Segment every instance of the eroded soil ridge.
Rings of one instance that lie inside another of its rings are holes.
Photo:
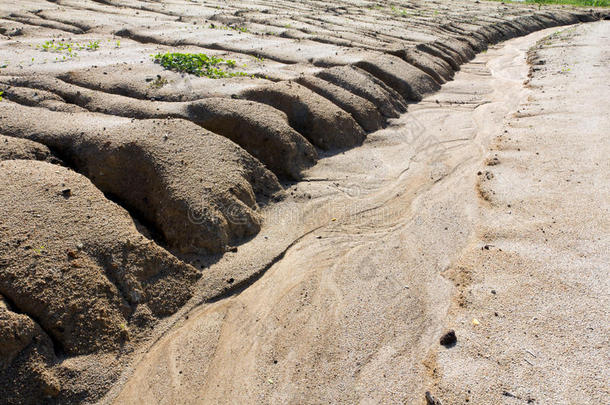
[[[263,219],[259,208],[283,197],[282,183],[302,179],[303,171],[316,163],[319,155],[357,146],[371,133],[452,78],[461,65],[494,43],[552,26],[592,21],[603,17],[593,12],[575,9],[539,8],[470,1],[434,2],[418,1],[390,6],[373,2],[333,2],[332,6],[310,1],[207,3],[188,1],[165,2],[100,0],[8,1],[0,5],[0,163],[0,383],[3,403],[79,402],[99,399],[118,375],[122,356],[128,355],[159,319],[174,313],[190,299],[203,268],[185,257],[216,257],[259,232]],[[217,79],[163,69],[150,55],[168,52],[202,53],[231,61]]]

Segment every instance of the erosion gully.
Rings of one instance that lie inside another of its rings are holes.
[[[488,154],[488,145],[507,117],[529,93],[523,84],[527,77],[526,51],[542,38],[559,29],[551,28],[494,46],[465,65],[440,91],[409,107],[407,112],[384,129],[370,134],[362,147],[325,157],[305,174],[304,180],[289,187],[290,199],[267,208],[265,224],[259,235],[211,266],[210,273],[229,274],[237,267],[256,269],[255,277],[222,297],[197,296],[168,322],[151,344],[141,350],[103,401],[107,403],[220,403],[230,396],[234,402],[306,402],[421,403],[434,372],[434,351],[438,350],[438,338],[445,327],[446,313],[456,296],[454,282],[443,275],[463,251],[477,241],[478,206],[484,202],[476,188],[478,171]]]

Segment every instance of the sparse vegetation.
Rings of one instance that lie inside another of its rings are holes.
[[[100,40],[90,41],[86,44],[72,43],[73,42],[56,41],[54,39],[45,41],[43,44],[37,46],[37,48],[42,49],[42,51],[47,52],[58,53],[63,54],[62,60],[66,60],[66,57],[70,58],[75,57],[78,55],[77,51],[81,51],[85,50],[92,51],[97,51],[100,47]],[[60,60],[56,56],[55,61]]]
[[[247,32],[247,27],[239,26],[227,25],[229,26],[221,25],[217,25],[213,23],[211,24],[210,24],[209,28],[214,29],[228,30],[232,30],[240,32]]]
[[[403,17],[407,17],[408,15],[408,14],[407,10],[401,9],[398,8],[394,6],[390,6],[391,11],[395,14],[399,15]]]
[[[56,43],[55,40],[46,40],[43,44],[38,46],[40,48],[44,51],[49,52],[56,52],[60,53],[65,51],[72,54],[73,49],[82,49],[78,44],[65,42],[61,41]]]
[[[149,85],[149,87],[156,89],[159,89],[168,84],[169,82],[167,79],[160,75],[157,75],[156,79],[152,81]]]
[[[3,99],[3,91],[0,91],[0,101],[4,100]]]
[[[90,41],[86,46],[87,50],[95,51],[95,50],[99,49],[100,45],[99,46],[99,41]]]
[[[241,76],[249,76],[244,72],[230,72],[223,69],[223,65],[229,68],[235,68],[236,62],[230,59],[224,59],[213,56],[209,56],[202,53],[168,53],[162,54],[160,53],[152,56],[154,62],[158,63],[166,69],[181,72],[192,74],[201,77],[206,77],[214,79]]]

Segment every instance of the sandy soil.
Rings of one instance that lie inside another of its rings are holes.
[[[492,167],[481,168],[480,187],[488,203],[480,207],[476,240],[451,267],[449,275],[461,283],[455,286],[462,300],[448,312],[448,327],[454,327],[461,338],[457,348],[435,352],[434,378],[440,397],[451,403],[463,403],[468,397],[472,403],[541,403],[566,404],[607,403],[610,390],[610,377],[608,349],[610,299],[609,278],[610,225],[608,214],[610,207],[610,177],[608,130],[610,126],[610,89],[608,82],[610,59],[610,24],[606,22],[572,28],[544,40],[531,53],[532,77],[515,112],[507,116],[501,132],[494,137],[489,156]],[[473,326],[473,318],[481,323]]]
[[[465,402],[463,387],[454,380],[438,348],[439,335],[453,327],[459,343],[446,353],[463,356],[447,360],[449,364],[471,363],[474,349],[462,350],[467,335],[459,317],[475,306],[472,287],[483,280],[475,271],[483,259],[472,252],[495,253],[501,233],[493,227],[505,183],[496,184],[504,167],[499,151],[516,149],[517,135],[504,134],[504,126],[526,127],[521,121],[533,117],[526,100],[524,51],[551,28],[606,19],[608,12],[567,7],[456,0],[450,2],[417,0],[393,4],[361,0],[326,3],[314,1],[86,0],[4,0],[0,6],[0,208],[5,217],[0,219],[0,393],[0,403],[142,402],[227,402],[227,398],[249,402],[422,402],[424,395]],[[230,60],[215,66],[226,74],[214,79],[162,68],[152,55],[167,52],[195,52]],[[539,91],[546,95],[573,71],[551,58],[545,64],[532,55],[534,77],[557,71]],[[528,398],[516,384],[502,388],[501,399]],[[489,46],[536,32],[530,36],[487,51]],[[605,34],[599,29],[588,34],[598,43]],[[599,385],[583,382],[594,398]],[[552,128],[553,122],[542,121],[533,128]],[[592,66],[607,64],[601,52]],[[606,89],[593,86],[600,101]]]
[[[237,295],[193,309],[124,376],[125,385],[112,391],[106,401],[116,403],[426,403],[424,392],[436,403],[602,403],[607,396],[608,272],[608,152],[608,46],[600,45],[609,34],[610,23],[598,23],[561,30],[546,30],[496,46],[469,63],[440,92],[409,107],[409,113],[384,130],[371,134],[362,147],[322,160],[292,191],[312,196],[312,201],[288,201],[274,207],[261,234],[268,237],[301,235],[280,260],[257,281]],[[457,344],[444,348],[438,338],[450,328],[456,331]],[[534,65],[528,85],[527,49],[540,42],[529,57]]]

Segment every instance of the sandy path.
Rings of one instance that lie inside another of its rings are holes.
[[[550,305],[544,300],[533,300],[526,316],[515,310],[520,302],[529,301],[536,284],[520,290],[529,271],[549,275],[544,260],[535,255],[562,255],[560,247],[546,253],[530,248],[546,218],[565,218],[564,227],[574,221],[551,212],[562,207],[558,201],[545,207],[538,200],[562,199],[565,194],[552,191],[541,197],[538,189],[524,188],[532,201],[526,208],[526,195],[509,197],[525,213],[516,221],[516,207],[509,218],[506,207],[480,197],[494,192],[497,199],[504,183],[487,190],[477,175],[489,153],[521,104],[526,104],[533,91],[522,86],[528,71],[524,53],[541,38],[555,31],[547,30],[508,42],[477,57],[438,93],[411,107],[410,112],[389,128],[371,135],[363,147],[324,159],[308,173],[309,182],[299,183],[297,192],[313,196],[310,202],[288,201],[276,207],[261,234],[293,234],[297,228],[304,236],[259,280],[239,295],[196,308],[143,357],[116,399],[116,403],[287,403],[421,403],[428,388],[450,403],[462,403],[468,396],[479,399],[474,403],[496,403],[511,397],[503,396],[504,372],[519,362],[507,362],[501,367],[477,354],[484,345],[487,358],[515,347],[538,305]],[[496,254],[499,246],[530,262],[523,271],[520,262],[499,258],[509,264],[488,270],[479,257],[484,244],[495,245],[484,254]],[[603,280],[591,270],[602,263],[601,244],[598,240],[597,259],[575,261],[574,251],[563,253],[564,279],[575,264],[590,269],[591,283]],[[582,325],[582,334],[589,334],[576,307],[536,327],[551,330],[566,322]],[[521,193],[513,185],[524,185],[521,173],[509,168],[509,156],[500,156],[501,164],[492,168],[513,176],[504,192]],[[509,154],[516,167],[528,167],[540,156],[511,149],[490,154]],[[554,278],[547,286],[555,300],[565,300],[581,288],[566,286]],[[453,327],[459,336],[457,347],[438,350],[438,338],[446,327]],[[562,154],[555,143],[538,136],[535,151]],[[552,180],[567,175],[548,164],[537,172]],[[599,23],[586,31],[587,35],[607,35],[608,24]],[[493,321],[497,328],[493,337],[503,345],[490,348],[487,338]],[[588,284],[591,300],[603,293],[602,285]],[[546,120],[539,135],[553,132],[555,122]],[[550,347],[542,362],[560,354],[556,347]],[[570,244],[575,236],[565,230],[561,243]],[[576,169],[570,160],[552,159],[560,165]],[[539,210],[535,223],[528,220],[531,208]],[[582,135],[583,145],[600,140]],[[530,343],[526,347],[540,355],[541,349]],[[573,124],[582,110],[570,112]],[[110,402],[120,387],[116,387],[106,399]],[[595,81],[578,80],[596,89]],[[470,321],[475,316],[481,324],[474,328]],[[554,98],[548,89],[543,103]],[[566,77],[553,77],[553,85]],[[503,314],[493,319],[496,309]],[[506,389],[515,396],[523,393]],[[598,131],[605,127],[599,120]]]
[[[478,239],[451,268],[451,277],[462,282],[456,286],[461,301],[450,309],[449,323],[458,333],[458,345],[451,350],[438,350],[435,377],[443,403],[485,403],[600,404],[608,402],[610,377],[608,367],[609,306],[610,194],[610,176],[608,132],[610,128],[610,89],[608,82],[610,71],[610,23],[602,22],[567,30],[543,41],[532,57],[534,70],[526,98],[520,102],[517,112],[508,116],[501,132],[495,138],[489,158],[497,158],[496,165],[484,169],[480,188],[488,200],[479,210]],[[471,321],[476,318],[480,323],[475,326]]]

